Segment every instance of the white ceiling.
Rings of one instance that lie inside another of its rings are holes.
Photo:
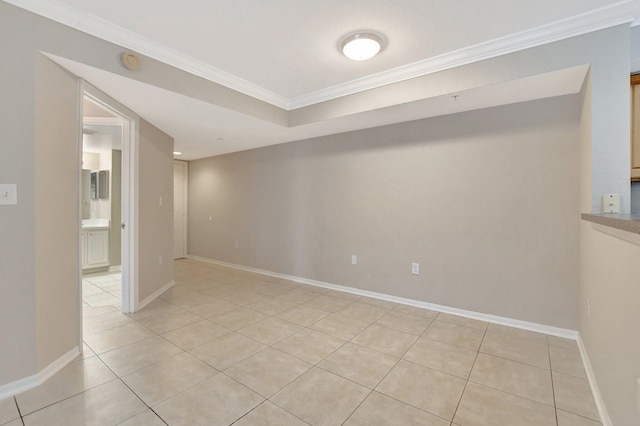
[[[117,44],[285,109],[289,110],[501,54],[633,20],[639,9],[637,0],[538,0],[534,2],[521,0],[321,0],[162,0],[4,0]],[[586,70],[577,69],[545,75],[536,80],[542,86],[532,89],[532,81],[506,82],[509,90],[480,88],[461,94],[456,104],[449,95],[404,104],[296,127],[285,127],[259,120],[248,115],[62,58],[52,59],[90,82],[174,137],[186,160],[343,131],[513,102],[576,92],[581,86],[569,81]],[[380,55],[367,62],[350,61],[339,54],[338,45],[343,36],[356,30],[373,30],[384,35],[388,43]]]
[[[172,49],[183,53],[286,98],[293,98],[355,79],[533,28],[611,4],[611,0],[538,0],[534,1],[502,0],[481,1],[473,0],[439,1],[411,0],[268,0],[195,0],[185,1],[129,0],[58,0],[63,4],[95,15]],[[382,33],[388,39],[388,46],[378,57],[368,62],[354,62],[341,55],[336,46],[345,34],[361,29],[371,29]]]

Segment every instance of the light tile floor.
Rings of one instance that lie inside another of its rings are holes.
[[[112,305],[121,308],[121,272],[96,272],[98,273],[83,274],[82,284],[83,292],[83,306],[108,306]]]
[[[417,425],[482,426],[519,425],[594,426],[600,424],[575,341],[305,285],[191,260],[175,262],[176,286],[138,313],[124,316],[98,289],[117,300],[115,280],[108,274],[86,277],[84,318],[85,352],[42,386],[0,402],[0,425],[232,425]]]

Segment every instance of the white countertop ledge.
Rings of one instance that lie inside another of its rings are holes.
[[[83,220],[82,221],[82,229],[109,229],[110,227],[110,221],[106,219],[85,219]]]

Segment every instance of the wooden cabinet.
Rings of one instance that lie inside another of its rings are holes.
[[[631,123],[632,127],[631,134],[631,181],[640,181],[640,74],[631,75]]]
[[[83,231],[81,236],[82,246],[82,268],[85,269],[100,267],[109,266],[109,230],[89,230],[87,231]]]

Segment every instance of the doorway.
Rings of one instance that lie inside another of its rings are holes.
[[[124,313],[136,312],[137,306],[137,240],[136,236],[137,192],[137,171],[135,167],[137,155],[137,139],[138,117],[133,113],[86,82],[82,82],[80,94],[80,119],[83,125],[83,143],[80,147],[83,161],[80,168],[81,182],[80,206],[82,221],[80,246],[81,250],[81,276],[91,274],[92,280],[81,280],[81,294],[84,287],[96,293],[103,290],[104,305],[112,304]],[[81,305],[87,306],[81,297]]]
[[[82,296],[83,306],[87,307],[108,306],[112,305],[122,309],[121,227],[122,207],[122,160],[123,120],[96,102],[89,96],[85,95],[82,101],[83,120],[82,133],[82,186],[81,209],[82,228],[81,232]]]

